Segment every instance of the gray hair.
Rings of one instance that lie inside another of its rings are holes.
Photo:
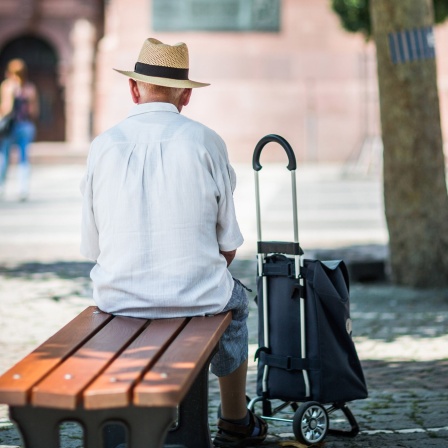
[[[169,102],[176,103],[183,92],[184,88],[174,88],[152,84],[140,81],[136,81],[139,91],[143,92],[152,98],[163,98]]]

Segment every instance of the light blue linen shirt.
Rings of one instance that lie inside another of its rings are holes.
[[[236,219],[233,196],[236,180],[234,171],[229,163],[226,147],[222,139],[211,129],[180,114],[174,105],[166,103],[149,103],[134,106],[127,118],[99,136],[91,143],[86,173],[81,183],[83,198],[81,252],[87,258],[97,262],[91,273],[94,289],[93,298],[101,310],[115,314],[149,318],[162,318],[220,313],[230,299],[234,283],[223,256],[218,252],[235,250],[244,242]]]

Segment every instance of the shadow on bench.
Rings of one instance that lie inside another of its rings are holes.
[[[101,312],[95,307],[89,307],[68,324],[0,377],[0,403],[9,405],[10,418],[18,425],[26,448],[59,448],[59,425],[66,421],[77,421],[84,430],[84,447],[97,448],[115,443],[110,437],[111,424],[120,424],[125,430],[128,448],[160,448],[166,444],[191,448],[212,447],[208,422],[208,367],[221,336],[230,323],[231,313],[205,317],[150,320],[116,316]]]

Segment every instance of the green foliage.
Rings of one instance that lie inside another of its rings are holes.
[[[340,17],[343,28],[350,32],[361,32],[368,38],[371,34],[371,29],[369,5],[369,0],[331,0],[332,8]]]
[[[370,0],[331,0],[331,4],[332,8],[340,17],[343,28],[350,32],[362,32],[367,39],[371,37],[371,29],[369,5]],[[433,0],[434,4],[435,23],[441,23],[448,17],[448,0]]]
[[[448,15],[448,0],[433,0],[434,2],[434,8],[435,22],[437,23],[441,23],[446,20],[446,19]]]

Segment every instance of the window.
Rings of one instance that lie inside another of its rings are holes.
[[[280,28],[280,0],[153,0],[152,7],[153,30],[158,31],[229,31],[236,32],[241,31],[278,32]]]

